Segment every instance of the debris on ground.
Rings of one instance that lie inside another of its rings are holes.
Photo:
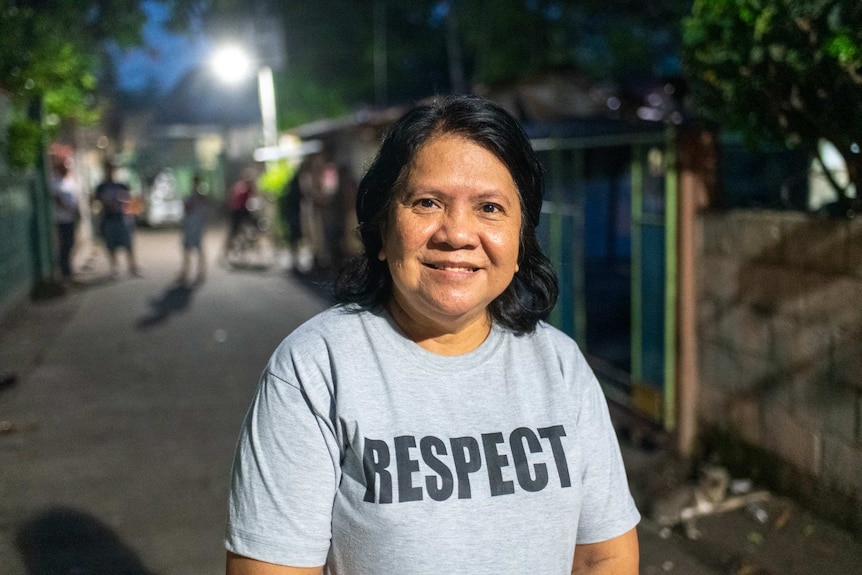
[[[788,508],[784,508],[778,516],[775,521],[774,525],[775,529],[780,530],[784,528],[787,524],[791,516],[791,512]]]
[[[22,424],[7,420],[0,420],[0,436],[4,435],[8,435],[31,430],[37,428],[37,425],[33,423]]]
[[[764,526],[769,520],[769,515],[762,505],[760,501],[754,501],[745,506],[746,514],[758,523]]]
[[[660,533],[663,538],[668,537],[675,526],[682,526],[688,540],[697,540],[701,535],[696,525],[697,518],[742,508],[746,508],[751,516],[760,524],[765,524],[769,519],[768,514],[761,504],[769,500],[771,496],[767,491],[751,491],[751,483],[747,480],[733,482],[727,469],[719,465],[705,464],[701,469],[697,482],[678,487],[654,501],[651,517],[662,529]]]

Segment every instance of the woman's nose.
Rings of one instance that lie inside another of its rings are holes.
[[[458,209],[445,210],[441,218],[440,225],[438,226],[433,239],[437,242],[447,244],[453,248],[458,248],[469,247],[475,245],[477,236],[475,222],[468,210]]]

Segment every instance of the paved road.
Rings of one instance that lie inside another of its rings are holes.
[[[222,544],[228,474],[238,429],[263,365],[278,342],[296,326],[326,304],[312,289],[276,269],[236,272],[212,265],[207,281],[194,290],[180,289],[172,282],[180,266],[178,230],[147,231],[138,233],[139,256],[145,278],[105,281],[107,266],[104,257],[96,257],[84,279],[90,285],[58,300],[39,304],[28,318],[19,318],[0,339],[0,365],[13,366],[23,375],[16,386],[0,393],[0,418],[8,429],[0,437],[0,574],[48,573],[209,574],[223,572],[224,554]],[[212,254],[216,254],[221,237],[215,232],[207,239]],[[112,563],[112,569],[97,568],[99,561]]]
[[[213,265],[207,282],[192,290],[178,289],[173,280],[180,267],[178,230],[139,232],[139,257],[146,277],[107,281],[107,262],[99,252],[85,249],[78,261],[93,266],[83,277],[87,285],[63,297],[29,305],[0,324],[0,368],[18,372],[19,383],[0,392],[0,575],[205,575],[223,573],[224,553],[222,543],[229,470],[238,429],[265,361],[278,342],[297,325],[327,305],[321,291],[275,268],[237,272]],[[702,540],[689,542],[678,532],[666,537],[646,517],[640,526],[641,574],[726,575],[847,575],[862,573],[862,543],[780,497],[766,505],[770,519],[762,525],[742,510],[701,520]],[[645,487],[660,479],[665,453],[637,450],[622,444],[636,498],[643,511],[648,510],[650,493]],[[216,254],[222,237],[218,229],[207,238],[211,256]]]

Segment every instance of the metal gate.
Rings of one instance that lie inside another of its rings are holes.
[[[676,173],[672,130],[600,136],[536,138],[531,142],[546,170],[546,198],[538,237],[559,275],[560,299],[550,322],[576,339],[588,358],[611,401],[630,408],[670,430],[674,425],[676,302]]]
[[[0,140],[0,317],[23,301],[38,279],[50,274],[53,263],[50,197],[37,171],[16,172],[9,169],[5,162],[8,142]],[[0,134],[5,133],[12,112],[10,99],[0,92]]]

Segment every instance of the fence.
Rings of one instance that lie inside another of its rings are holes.
[[[0,318],[22,301],[42,277],[48,277],[51,273],[53,253],[51,243],[52,233],[48,197],[44,183],[35,171],[21,172],[10,170],[6,163],[7,143],[5,139],[12,110],[10,100],[0,92],[0,173]]]
[[[674,137],[671,131],[652,131],[599,136],[533,138],[533,145],[547,172],[547,191],[539,237],[560,278],[560,300],[550,322],[575,338],[591,362],[609,398],[648,417],[652,421],[672,428],[674,419],[676,259],[676,185]]]

